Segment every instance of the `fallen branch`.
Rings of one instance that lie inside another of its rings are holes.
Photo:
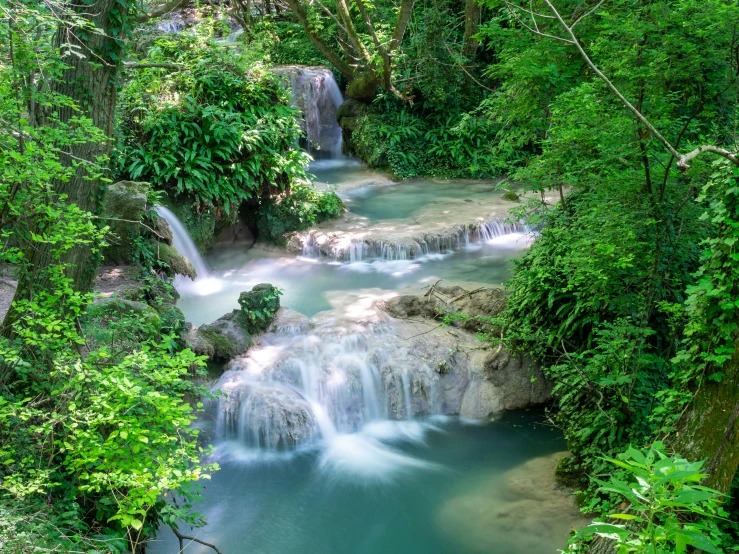
[[[222,554],[220,550],[213,544],[207,542],[194,537],[181,534],[176,528],[170,525],[173,532],[178,539],[180,549],[179,554],[181,554],[184,550],[184,546],[183,541],[186,540],[196,542],[213,549],[217,554]]]
[[[167,240],[167,237],[162,236],[156,231],[147,225],[140,221],[116,218],[97,216],[92,216],[92,218],[97,219],[116,221],[123,222],[138,224],[144,227],[150,231],[159,238],[163,240]]]

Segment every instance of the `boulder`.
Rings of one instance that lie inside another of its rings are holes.
[[[197,273],[191,262],[172,246],[165,243],[154,241],[153,247],[160,261],[166,266],[165,273],[171,276],[176,274],[188,277],[194,280],[197,276]]]
[[[262,283],[254,286],[251,291],[240,293],[238,301],[241,308],[238,312],[239,320],[242,326],[248,333],[255,334],[265,331],[270,326],[273,321],[275,314],[280,307],[280,303],[279,296],[283,293],[271,284]]]
[[[117,264],[133,263],[135,256],[135,242],[147,229],[140,224],[146,212],[147,204],[147,197],[150,187],[148,183],[132,181],[121,181],[109,185],[105,194],[102,209],[102,215],[110,229],[111,234],[108,238],[109,246],[105,247],[104,255],[106,262]]]
[[[194,352],[217,361],[227,361],[246,352],[252,344],[251,336],[264,332],[272,325],[275,315],[280,308],[279,297],[282,291],[269,284],[258,284],[249,291],[242,292],[239,297],[240,309],[234,310],[211,323],[190,330],[186,339],[187,343]]]

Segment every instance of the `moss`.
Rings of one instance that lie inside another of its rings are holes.
[[[280,303],[279,296],[283,293],[271,284],[258,284],[252,288],[250,292],[242,292],[239,297],[238,301],[241,308],[238,312],[238,323],[244,330],[251,334],[256,334],[265,331],[272,322],[275,314],[280,307]]]
[[[197,276],[196,271],[188,259],[183,256],[173,247],[164,243],[155,243],[154,248],[158,255],[158,259],[162,262],[162,269],[170,276],[177,274],[189,277],[194,280]]]
[[[507,191],[503,194],[502,198],[505,200],[509,201],[516,202],[520,201],[520,198],[518,194],[512,191]]]
[[[378,82],[374,76],[368,73],[365,73],[357,77],[349,83],[346,90],[346,94],[349,98],[357,100],[365,100],[370,101],[374,99],[377,93]]]
[[[210,350],[209,357],[218,360],[229,360],[242,353],[243,349],[242,345],[227,335],[220,333],[218,330],[210,328],[201,328],[199,332],[200,337],[209,343]]]

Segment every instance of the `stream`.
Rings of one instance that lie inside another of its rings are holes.
[[[479,217],[481,227],[461,227],[451,240],[435,241],[424,235],[411,241],[423,248],[406,248],[413,225],[453,216],[500,197],[493,182],[415,181],[395,184],[335,151],[323,152],[310,168],[322,186],[336,188],[350,212],[345,219],[363,232],[351,231],[350,247],[341,255],[328,256],[312,247],[312,236],[306,235],[302,253],[266,247],[220,246],[193,263],[200,268],[198,280],[179,278],[174,282],[181,295],[178,305],[193,325],[208,323],[237,307],[238,294],[262,282],[282,288],[281,305],[300,313],[263,337],[248,355],[232,362],[215,387],[229,395],[212,404],[199,423],[216,448],[212,457],[222,468],[203,484],[203,499],[198,509],[209,521],[196,535],[226,553],[283,554],[552,554],[564,547],[570,528],[580,522],[569,495],[554,488],[553,475],[558,458],[567,448],[562,435],[546,423],[541,409],[515,410],[482,421],[444,415],[444,387],[432,366],[402,367],[404,358],[394,359],[391,341],[384,339],[394,328],[368,308],[374,300],[403,292],[421,293],[440,280],[467,285],[501,285],[510,275],[513,262],[532,240],[526,229]],[[293,76],[293,93],[301,97],[300,75],[311,77],[309,93],[320,96],[331,73],[324,70]],[[151,553],[170,554],[180,551],[173,533],[164,530],[148,548]],[[169,212],[161,212],[173,227],[177,249],[199,259]],[[320,113],[308,135],[319,139],[332,119]],[[187,554],[213,552],[206,546],[185,541]],[[388,232],[381,242],[364,243],[367,233]],[[404,233],[400,246],[391,243],[392,232],[402,227]],[[336,148],[335,128],[328,134],[330,148]],[[335,83],[327,94],[336,99]],[[346,232],[340,226],[323,231]]]

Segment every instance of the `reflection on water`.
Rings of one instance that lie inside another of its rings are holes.
[[[336,263],[295,257],[285,253],[231,246],[214,250],[205,258],[211,269],[211,280],[191,282],[184,280],[174,282],[182,296],[178,304],[189,321],[196,325],[211,322],[238,306],[237,300],[240,292],[248,290],[258,283],[270,283],[284,290],[282,305],[310,316],[320,311],[343,306],[355,301],[359,292],[369,290],[392,290],[433,284],[439,279],[462,282],[501,284],[508,278],[511,265],[510,259],[518,257],[529,239],[520,233],[496,238],[488,244],[478,244],[457,252],[412,260]]]
[[[500,421],[467,423],[457,419],[439,417],[421,421],[372,423],[359,433],[343,436],[322,448],[287,454],[261,452],[224,442],[215,454],[222,468],[206,486],[206,496],[200,508],[210,524],[197,535],[202,539],[216,544],[222,552],[272,554],[478,554],[551,554],[566,543],[567,531],[575,519],[572,503],[561,496],[552,499],[553,454],[565,448],[561,434],[542,424],[540,412],[507,413]],[[149,547],[154,554],[177,553],[176,541],[170,532],[162,531],[161,541]],[[206,554],[208,548],[194,544],[185,549],[186,554]],[[531,491],[522,485],[520,468],[525,468],[525,477],[539,492]],[[537,496],[521,503],[531,492]]]

